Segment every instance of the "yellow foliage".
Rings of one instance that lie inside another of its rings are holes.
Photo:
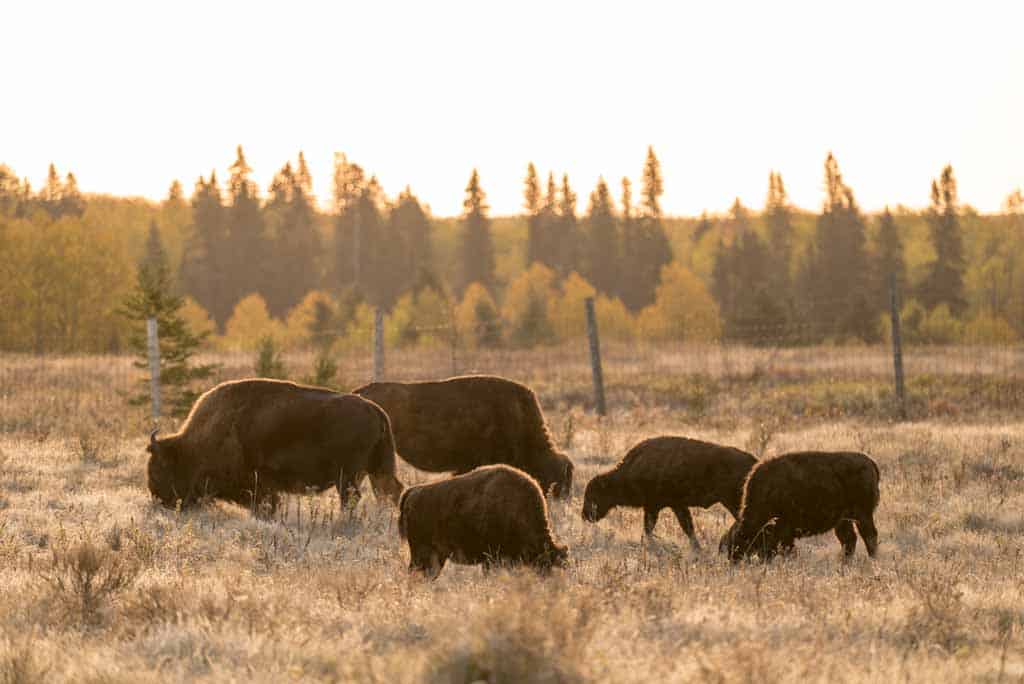
[[[448,345],[451,333],[449,305],[446,298],[432,288],[427,288],[416,294],[408,293],[399,298],[385,322],[385,339],[388,346],[407,346],[415,344],[429,346]]]
[[[284,340],[284,327],[281,322],[271,317],[268,311],[265,300],[258,294],[253,293],[243,298],[236,305],[231,316],[225,325],[225,334],[221,341],[223,347],[230,349],[256,350],[261,338],[268,336],[272,338],[279,344]]]
[[[596,290],[591,284],[577,273],[573,272],[563,281],[561,295],[550,299],[548,307],[548,314],[558,338],[565,339],[586,335],[586,322],[584,306],[585,298],[596,296]]]
[[[195,335],[200,335],[204,333],[208,333],[212,336],[216,331],[215,324],[207,310],[190,297],[185,297],[183,305],[178,313],[188,326],[189,330]],[[209,344],[212,338],[207,338],[207,344]]]
[[[1009,345],[1019,341],[1019,337],[1013,327],[1004,318],[985,313],[981,313],[966,325],[964,332],[964,341],[970,344],[978,344],[983,345],[990,344],[997,345],[1004,344]]]
[[[636,335],[637,322],[620,299],[599,295],[595,302],[595,311],[598,322],[599,332],[601,339],[624,341],[632,341]]]
[[[497,307],[489,292],[482,284],[475,282],[468,286],[461,301],[455,311],[455,321],[461,344],[471,347],[486,345],[489,341],[492,345],[498,343],[497,316]],[[480,313],[491,318],[489,323],[490,329],[480,327],[488,323],[480,320]]]
[[[530,267],[511,282],[506,292],[502,315],[513,343],[519,346],[526,346],[553,341],[554,333],[548,315],[547,308],[557,295],[555,288],[555,274],[551,269],[536,261]]]
[[[704,284],[684,266],[678,262],[673,262],[662,269],[661,280],[656,290],[656,302],[641,311],[637,322],[641,339],[648,340],[707,341],[718,339],[721,331],[718,308]]]
[[[963,324],[953,316],[946,304],[940,304],[931,310],[920,324],[919,333],[922,341],[935,344],[947,344],[961,341],[963,336]]]
[[[356,354],[367,354],[372,353],[375,316],[375,309],[366,303],[360,303],[356,308],[353,316],[346,329],[345,335],[341,338],[337,344],[338,349]]]
[[[303,346],[307,343],[310,333],[310,327],[315,318],[315,310],[318,303],[322,302],[328,305],[332,311],[337,311],[337,303],[331,295],[321,290],[312,290],[305,295],[303,299],[286,314],[284,325],[284,345],[291,348]]]

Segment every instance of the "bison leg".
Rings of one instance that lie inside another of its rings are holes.
[[[834,530],[836,536],[842,545],[844,557],[849,558],[854,555],[857,541],[857,535],[852,521],[848,519],[842,519],[836,526]]]
[[[644,507],[644,534],[647,536],[653,536],[655,527],[660,513],[660,508],[652,507]]]
[[[856,526],[864,542],[870,557],[875,557],[878,545],[878,533],[871,515],[865,515],[860,517],[856,521]]]
[[[350,505],[353,507],[357,504],[361,497],[359,485],[364,476],[360,474],[342,472],[335,485],[339,498],[340,506],[343,511]]]
[[[440,556],[434,549],[428,546],[414,546],[410,545],[410,552],[411,556],[409,568],[410,572],[418,572],[423,573],[426,578],[433,580],[438,576],[445,563],[445,559]]]
[[[694,550],[700,550],[701,546],[695,531],[694,525],[691,513],[688,507],[673,507],[672,509],[684,534],[689,538],[691,545]]]

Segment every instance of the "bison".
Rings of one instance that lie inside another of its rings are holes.
[[[343,507],[350,492],[358,499],[358,483],[368,474],[376,495],[397,501],[403,486],[396,476],[396,456],[389,418],[382,408],[362,397],[278,380],[250,379],[221,383],[199,397],[178,433],[158,439],[154,430],[149,442],[148,485],[150,492],[167,507],[189,506],[206,496],[239,503],[262,513],[275,512],[281,492],[321,491],[331,486],[336,487]]]
[[[482,564],[485,570],[499,563],[527,564],[543,571],[567,564],[568,552],[566,546],[556,544],[552,537],[545,498],[536,481],[516,468],[500,464],[480,467],[468,473],[431,483],[409,487],[402,493],[399,503],[400,514],[398,524],[400,536],[408,541],[410,552],[410,571],[423,573],[432,579],[436,578],[447,560],[462,564]]]
[[[872,517],[879,501],[879,470],[876,463],[864,453],[807,451],[784,454],[758,463],[752,468],[744,484],[742,502],[739,516],[720,544],[734,562],[757,552],[767,562],[781,549],[787,553],[792,551],[795,539],[825,533],[833,528],[847,559],[855,553],[858,531],[871,557],[875,556],[879,537]]]
[[[735,518],[739,511],[743,482],[756,460],[754,456],[738,449],[682,437],[662,436],[645,440],[634,446],[615,467],[595,476],[586,486],[582,512],[583,519],[590,522],[600,521],[615,506],[639,507],[644,510],[643,527],[644,535],[652,535],[661,510],[667,507],[672,509],[682,529],[695,549],[700,548],[689,507],[696,506],[706,508],[721,502]]]
[[[433,382],[375,382],[356,389],[354,393],[370,399],[383,407],[391,419],[398,453],[408,463],[423,471],[465,473],[479,466],[501,463],[513,466],[533,476],[544,490],[562,498],[570,495],[574,467],[569,458],[553,446],[536,396],[530,388],[508,379],[490,376],[461,376]]]

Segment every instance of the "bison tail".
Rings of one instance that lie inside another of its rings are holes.
[[[388,415],[380,406],[373,404],[381,421],[381,434],[371,453],[368,464],[368,472],[378,497],[384,495],[394,503],[398,503],[403,487],[396,474],[397,470],[395,442]]]
[[[408,538],[406,514],[406,509],[405,505],[407,496],[411,488],[406,488],[403,491],[399,499],[398,506],[399,510],[398,527],[400,538],[404,540]]]

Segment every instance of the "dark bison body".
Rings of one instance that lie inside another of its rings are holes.
[[[571,492],[573,465],[567,456],[554,448],[535,393],[526,386],[503,378],[488,376],[462,376],[434,382],[374,382],[353,391],[381,405],[390,417],[399,455],[414,467],[424,471],[464,473],[483,465],[502,463],[516,467],[535,478],[544,492],[552,491],[556,496],[567,497]]]
[[[410,487],[403,492],[400,500],[399,533],[408,542],[411,556],[410,570],[424,572],[428,577],[435,578],[449,559],[460,564],[483,564],[486,568],[499,563],[526,564],[545,570],[553,566],[565,566],[568,555],[567,548],[556,544],[552,538],[545,499],[536,481],[517,469],[504,465],[492,465],[478,468],[468,473],[432,483]]]
[[[877,531],[872,517],[879,501],[879,471],[875,462],[865,454],[854,452],[794,452],[760,462],[752,469],[744,485],[740,516],[723,538],[720,547],[728,550],[733,561],[757,553],[769,561],[779,550],[792,551],[795,539],[824,533],[834,529],[846,557],[854,555],[858,531],[870,556],[874,556],[878,547]]]
[[[757,460],[751,455],[738,449],[681,437],[663,436],[643,441],[631,448],[622,461],[611,469],[594,477],[586,486],[582,514],[584,519],[591,522],[600,521],[615,506],[640,507],[644,512],[644,534],[652,535],[661,509],[671,508],[693,547],[700,548],[689,507],[695,506],[706,508],[720,502],[736,517],[739,511],[743,482]]]
[[[403,487],[395,476],[396,462],[393,439],[387,414],[376,404],[358,396],[276,380],[252,379],[221,383],[202,395],[196,402],[179,432],[157,440],[153,434],[149,445],[148,484],[150,492],[168,507],[192,505],[200,497],[213,497],[272,512],[277,508],[280,492],[300,492],[337,487],[343,505],[349,492],[358,497],[358,483],[368,474],[377,497],[387,497],[396,502]]]

